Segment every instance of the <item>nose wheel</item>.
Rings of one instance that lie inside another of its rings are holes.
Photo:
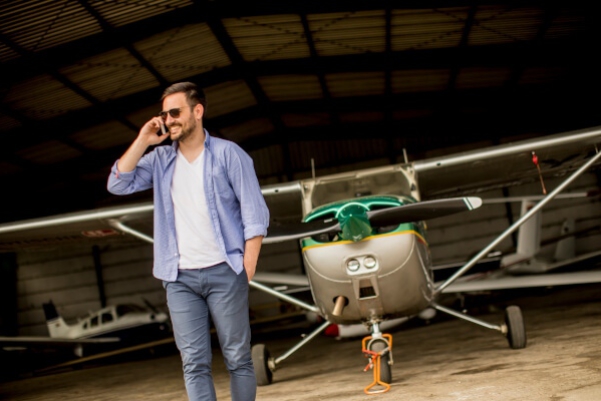
[[[373,382],[364,389],[364,392],[369,395],[387,392],[390,388],[390,384],[392,380],[392,336],[388,334],[375,333],[375,335],[363,338],[362,342],[363,354],[370,360],[364,370],[373,369]]]

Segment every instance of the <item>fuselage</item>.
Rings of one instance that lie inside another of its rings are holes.
[[[412,222],[390,227],[374,228],[372,233],[359,241],[344,240],[336,237],[330,238],[319,236],[301,240],[304,262],[315,302],[323,315],[333,323],[348,324],[381,320],[417,314],[428,306],[432,298],[433,284],[428,245],[425,238],[425,231],[423,222]],[[370,196],[335,203],[317,208],[305,217],[305,221],[338,213],[350,203],[361,205],[369,210],[378,208],[398,206],[415,201],[407,197],[397,196]],[[340,297],[344,297],[344,306],[341,312],[335,310],[336,302]]]
[[[119,337],[122,341],[137,340],[166,335],[170,332],[167,313],[153,313],[135,305],[121,304],[106,307],[89,315],[70,325],[58,314],[47,321],[50,336],[56,338],[80,339],[102,337]]]

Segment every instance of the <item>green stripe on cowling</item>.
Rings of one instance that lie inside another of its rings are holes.
[[[377,235],[370,223],[367,214],[368,211],[385,207],[395,207],[416,202],[414,198],[380,195],[376,195],[335,202],[318,207],[309,213],[304,219],[305,223],[322,218],[328,218],[335,217],[340,224],[341,230],[336,241],[351,241],[356,242],[372,235]],[[422,233],[421,226],[413,224],[404,224],[392,232],[397,231],[400,227],[405,226],[404,230],[413,230]],[[310,245],[323,243],[312,240],[303,240],[303,247]]]
[[[349,200],[347,200],[330,203],[316,208],[306,215],[303,221],[307,222],[312,221],[324,216],[331,215],[336,215],[339,211],[342,208],[350,203],[364,205],[369,211],[375,206],[387,206],[392,207],[415,202],[414,198],[404,197],[400,199],[394,196],[368,196]]]
[[[379,235],[389,235],[393,233],[398,233],[408,231],[414,231],[418,233],[423,237],[425,237],[425,231],[422,224],[417,224],[411,222],[400,224],[397,228],[388,232]],[[310,237],[301,240],[301,248],[311,247],[317,245],[323,245],[324,242],[317,241]],[[339,238],[331,244],[345,240],[339,237]],[[378,234],[374,234],[374,236],[378,237]]]

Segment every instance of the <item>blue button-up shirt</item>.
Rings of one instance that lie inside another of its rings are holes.
[[[245,241],[254,237],[266,235],[269,222],[269,212],[262,194],[251,157],[241,148],[233,142],[218,138],[212,138],[205,129],[204,189],[216,239],[225,260],[238,275],[244,270],[243,260]],[[178,143],[174,142],[171,146],[160,146],[143,156],[134,170],[130,172],[119,172],[116,161],[112,168],[107,187],[110,192],[117,195],[123,195],[154,188],[154,259],[153,274],[156,278],[166,281],[175,281],[177,277],[179,257],[175,227],[174,208],[170,191],[175,165]]]

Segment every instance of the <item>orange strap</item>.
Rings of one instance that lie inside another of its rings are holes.
[[[362,350],[365,357],[369,358],[369,361],[367,365],[363,370],[366,371],[373,368],[373,375],[374,379],[371,384],[364,388],[364,392],[369,395],[384,393],[390,390],[391,386],[387,383],[383,382],[380,375],[381,367],[381,357],[384,353],[389,352],[392,344],[392,336],[388,334],[384,334],[385,337],[389,338],[389,347],[379,352],[368,350],[365,345],[367,341],[371,339],[371,336],[365,337],[362,342]],[[370,390],[378,385],[384,388],[377,390]]]

